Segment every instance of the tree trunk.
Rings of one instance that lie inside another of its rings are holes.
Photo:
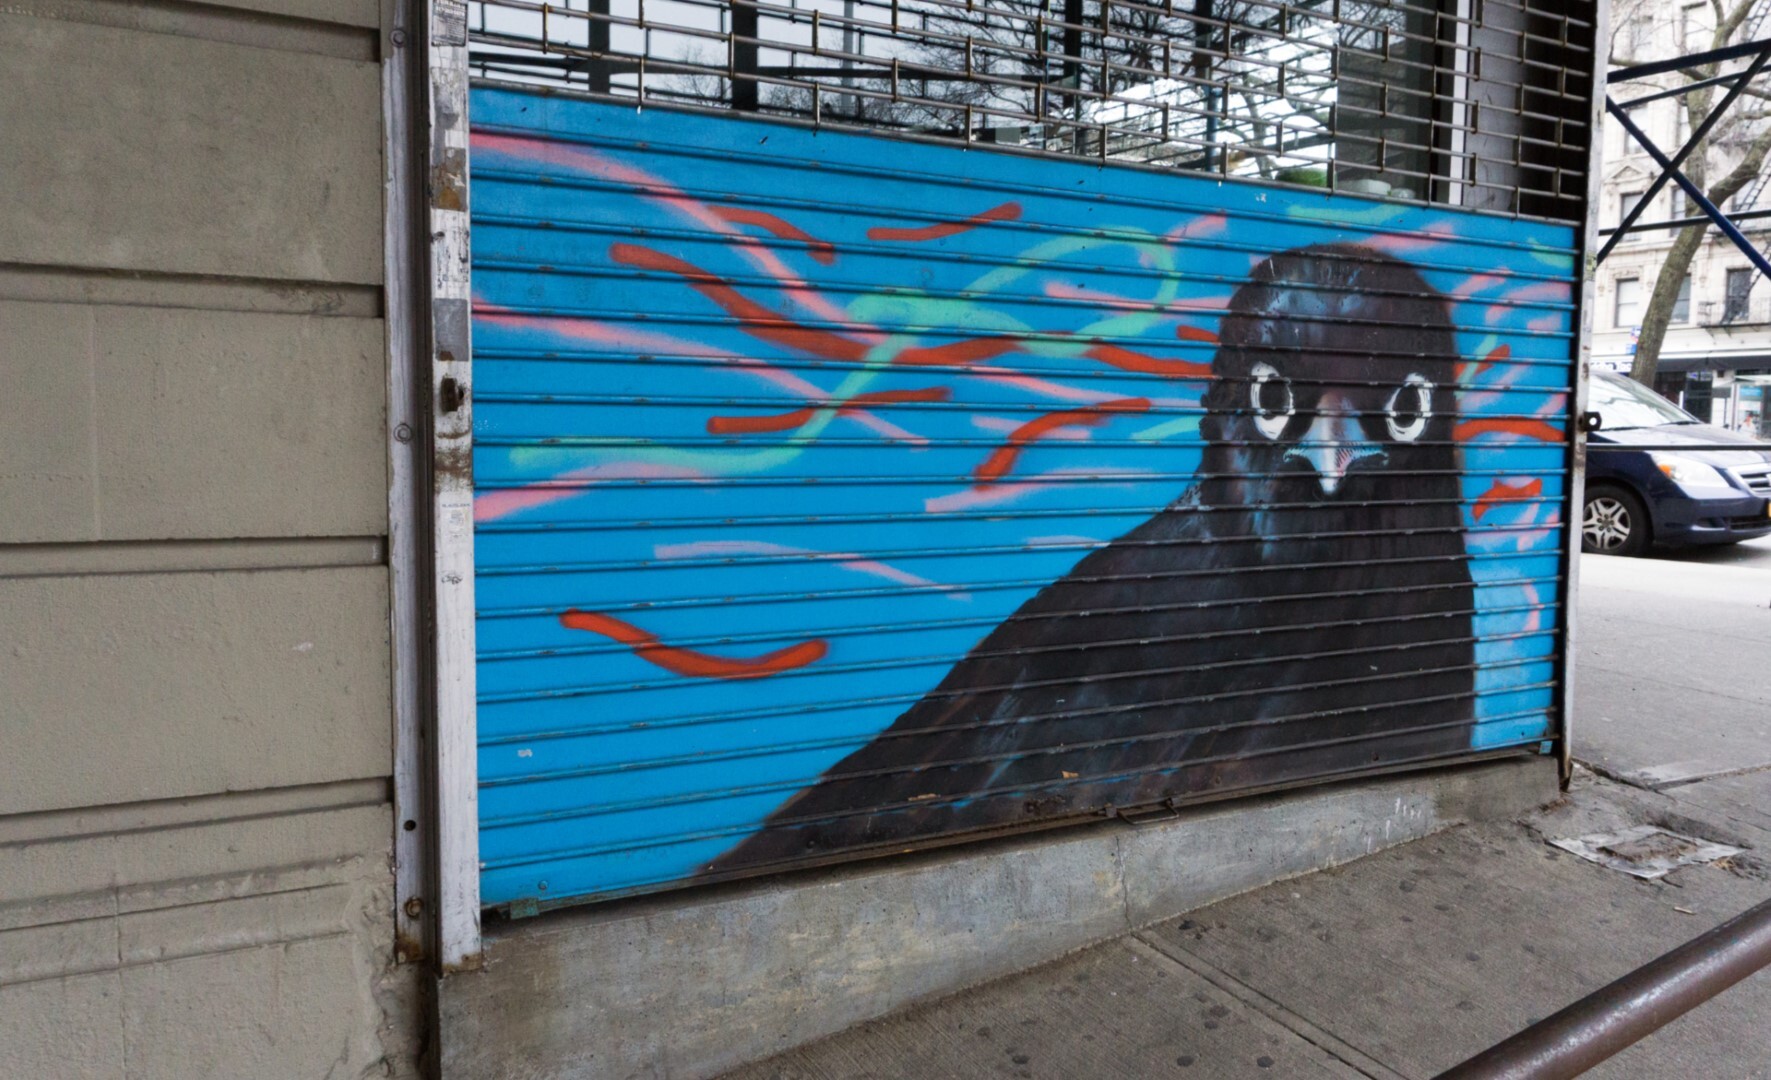
[[[1692,226],[1680,231],[1658,273],[1653,290],[1643,315],[1630,374],[1634,380],[1653,388],[1660,353],[1679,291],[1709,226]]]

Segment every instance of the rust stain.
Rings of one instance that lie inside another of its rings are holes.
[[[438,478],[449,477],[458,479],[470,485],[473,478],[472,450],[464,446],[441,444],[436,447],[433,463],[433,471]]]
[[[443,210],[464,211],[467,205],[467,192],[466,183],[467,161],[465,150],[451,148],[444,151],[441,159],[432,168],[430,189],[432,207]]]

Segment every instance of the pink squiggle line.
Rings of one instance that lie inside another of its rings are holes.
[[[558,336],[619,346],[641,351],[719,358],[803,397],[821,400],[828,397],[827,393],[808,381],[756,358],[732,355],[712,347],[661,333],[617,327],[587,318],[546,317],[525,315],[475,299],[475,317],[494,325],[507,326],[520,325],[537,327]],[[920,446],[928,445],[929,440],[865,410],[853,409],[844,414],[888,438]]]
[[[1089,302],[1110,309],[1148,311],[1156,306],[1153,301],[1134,298],[1061,282],[1048,282],[1044,288],[1045,294],[1051,298]],[[1163,311],[1220,311],[1228,307],[1231,297],[1229,293],[1175,299],[1159,307]]]
[[[537,328],[561,337],[627,347],[636,351],[670,353],[701,357],[730,358],[728,354],[714,347],[658,333],[620,328],[585,317],[540,316],[521,313],[475,298],[474,315],[476,319],[495,326]]]
[[[1066,484],[1079,478],[1106,475],[1118,476],[1130,480],[1149,477],[1148,473],[1135,470],[1123,470],[1064,468],[1043,473],[1015,481],[969,488],[924,500],[925,510],[931,513],[943,513],[1015,501],[1040,489]]]
[[[1485,381],[1488,386],[1496,390],[1508,388],[1519,379],[1527,369],[1522,363],[1505,362],[1496,365],[1489,369],[1492,374],[1488,374]],[[1477,377],[1472,374],[1472,378]]]
[[[660,559],[671,560],[723,555],[768,554],[818,556],[835,562],[843,568],[911,586],[938,590],[957,600],[971,600],[971,595],[962,591],[956,586],[943,584],[880,561],[845,552],[828,552],[761,541],[703,541],[654,546],[654,556]]]
[[[1556,528],[1543,528],[1541,529],[1527,530],[1516,534],[1516,550],[1524,554],[1538,543],[1552,540],[1556,532]]]
[[[1563,325],[1563,317],[1559,314],[1549,314],[1527,321],[1526,328],[1533,331],[1553,331],[1561,329]]]
[[[1363,246],[1391,254],[1405,254],[1423,251],[1442,245],[1445,241],[1439,238],[1385,234],[1362,241]]]
[[[1529,603],[1533,605],[1533,609],[1524,621],[1523,630],[1529,632],[1539,630],[1542,626],[1543,609],[1541,595],[1535,584],[1526,583],[1521,587]]]
[[[1101,307],[1125,310],[1151,310],[1153,302],[1108,293],[1062,282],[1048,282],[1044,288],[1045,294],[1050,298],[1090,302]]]
[[[1166,306],[1171,310],[1187,310],[1191,311],[1204,310],[1212,311],[1227,309],[1232,298],[1231,294],[1215,294],[1211,295],[1175,299]]]
[[[832,321],[847,321],[847,314],[815,291],[759,239],[715,214],[709,206],[687,195],[671,183],[640,168],[627,165],[590,150],[528,137],[497,135],[480,132],[471,136],[471,147],[477,151],[490,151],[525,160],[544,162],[586,172],[614,182],[653,189],[640,195],[663,205],[708,230],[730,238],[744,257],[778,280],[801,305]],[[856,336],[876,342],[884,339],[877,334]]]
[[[995,432],[1007,433],[1015,431],[1022,427],[1025,421],[1001,417],[980,415],[972,418],[973,425],[983,430]],[[1049,440],[1088,441],[1092,436],[1092,430],[1079,425],[1068,425],[1053,429],[1042,437]]]
[[[1475,410],[1500,403],[1503,393],[1511,392],[1505,386],[1465,393],[1460,399],[1460,411],[1466,415],[1472,414]],[[1545,392],[1545,401],[1538,406],[1533,415],[1549,417],[1560,415],[1565,403],[1566,393],[1553,392]]]
[[[1482,273],[1471,275],[1446,295],[1460,299],[1467,299],[1478,293],[1505,283],[1507,279],[1500,275]]]
[[[1193,218],[1173,228],[1163,235],[1163,239],[1170,242],[1185,238],[1198,238],[1215,235],[1222,232],[1227,228],[1228,218],[1226,213],[1210,213]]]
[[[1098,538],[1072,534],[1055,534],[1042,536],[1029,537],[1026,542],[1031,547],[1087,545],[1100,546],[1108,542]]]
[[[495,490],[476,496],[474,504],[474,518],[477,523],[496,521],[516,513],[579,495],[595,482],[631,479],[705,479],[708,474],[684,467],[644,463],[607,463],[569,472],[520,488]]]
[[[1113,393],[1068,386],[1045,379],[1019,374],[1010,369],[993,366],[977,365],[970,372],[984,381],[1013,387],[1032,393],[1039,394],[1059,400],[1094,404],[1121,396]]]
[[[763,361],[747,357],[732,357],[733,363],[777,384],[813,399],[825,400],[829,395],[814,385],[790,373],[774,367]],[[930,440],[863,409],[851,406],[843,411],[840,415],[869,427],[885,437],[917,446],[927,446]]]
[[[1455,226],[1449,223],[1435,223],[1420,230],[1424,235],[1383,234],[1360,241],[1363,245],[1378,250],[1396,254],[1426,250],[1442,244],[1456,236]]]
[[[1519,302],[1535,301],[1568,302],[1572,299],[1572,288],[1567,283],[1554,281],[1544,281],[1521,287],[1502,294],[1501,299]]]

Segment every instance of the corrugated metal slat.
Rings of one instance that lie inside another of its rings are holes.
[[[629,893],[1073,815],[1535,745],[1552,734],[1557,682],[1573,316],[1573,232],[1558,225],[650,109],[479,88],[473,97],[476,558],[483,899],[545,904]]]

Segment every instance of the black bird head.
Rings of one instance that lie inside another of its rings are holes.
[[[1234,490],[1206,491],[1208,501],[1248,503],[1350,501],[1378,499],[1376,483],[1384,474],[1416,476],[1412,494],[1455,498],[1453,431],[1457,358],[1453,329],[1444,299],[1411,268],[1370,248],[1336,243],[1286,252],[1263,261],[1232,299],[1220,329],[1221,346],[1213,363],[1214,382],[1203,401],[1209,412],[1201,428],[1210,442],[1202,474],[1233,477]]]

